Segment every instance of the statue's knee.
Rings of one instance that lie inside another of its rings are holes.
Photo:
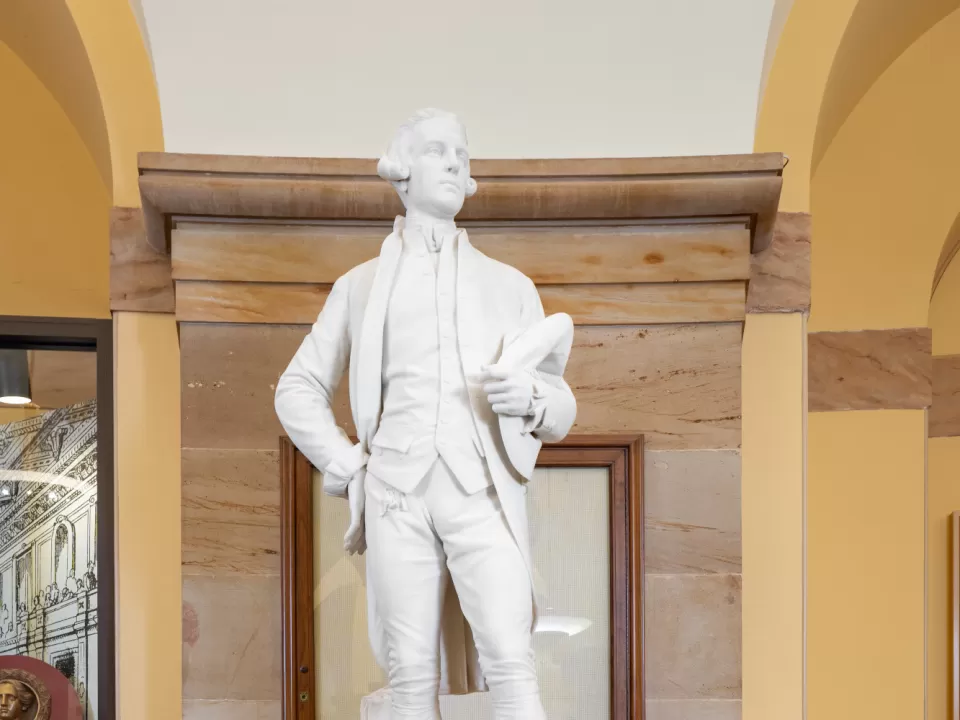
[[[534,657],[528,637],[513,637],[507,636],[491,641],[483,654],[482,661],[484,674],[492,685],[502,680],[535,677],[535,668]]]
[[[438,659],[417,653],[400,651],[391,654],[390,685],[394,692],[402,694],[436,694],[439,688],[440,675]]]

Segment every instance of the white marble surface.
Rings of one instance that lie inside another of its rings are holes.
[[[534,283],[520,272],[484,256],[454,224],[465,198],[479,189],[471,176],[466,130],[448,111],[420,110],[398,129],[377,169],[394,187],[407,211],[384,242],[378,259],[349,270],[334,285],[313,328],[277,383],[275,408],[282,425],[296,446],[323,474],[323,491],[348,500],[350,519],[342,548],[352,554],[368,550],[367,587],[369,634],[375,657],[397,688],[405,688],[404,703],[426,717],[437,696],[494,688],[497,717],[543,718],[530,642],[534,611],[525,475],[531,475],[541,443],[560,441],[574,424],[577,403],[562,376],[572,343],[573,323],[565,314],[546,318]],[[331,404],[348,365],[351,405],[359,439],[353,443],[336,423]],[[435,284],[434,293],[418,292],[423,284]],[[445,590],[452,578],[457,593]],[[418,284],[410,285],[412,267]],[[429,678],[439,675],[439,688]]]

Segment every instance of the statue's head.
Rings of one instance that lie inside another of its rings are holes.
[[[33,702],[34,698],[32,691],[23,683],[17,680],[7,679],[0,682],[0,720],[18,720],[26,715]]]
[[[462,207],[464,200],[476,192],[477,184],[470,176],[470,167],[465,128],[454,114],[435,109],[426,109],[417,112],[398,130],[386,154],[379,160],[378,175],[392,183],[408,211],[413,210],[441,219],[453,219]]]

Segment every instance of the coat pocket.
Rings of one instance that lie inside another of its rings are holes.
[[[402,426],[394,425],[386,425],[378,428],[371,444],[375,448],[391,450],[402,453],[407,453],[412,445],[415,435],[413,431]]]

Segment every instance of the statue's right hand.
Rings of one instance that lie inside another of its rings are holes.
[[[350,512],[350,524],[344,537],[344,549],[349,555],[362,554],[366,551],[364,516],[365,500],[365,468],[361,468],[351,479],[347,489]]]

